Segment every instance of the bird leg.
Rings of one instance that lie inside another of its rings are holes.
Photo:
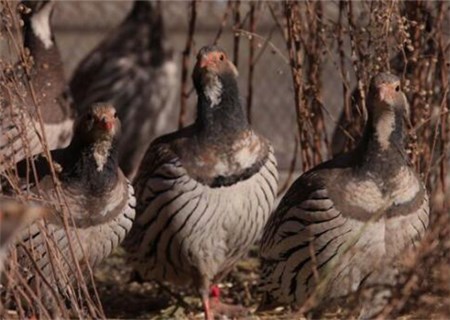
[[[214,316],[210,307],[210,305],[209,292],[206,290],[201,290],[201,294],[202,302],[204,310],[205,316],[205,320],[213,320],[214,318]]]
[[[216,285],[212,285],[210,292],[211,297],[210,304],[210,308],[214,313],[224,315],[231,318],[240,318],[248,315],[248,310],[244,307],[240,305],[233,305],[224,303],[220,301],[220,288]]]

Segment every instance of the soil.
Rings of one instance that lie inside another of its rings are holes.
[[[144,319],[203,319],[204,315],[201,308],[201,302],[193,288],[162,288],[153,282],[143,282],[136,277],[131,267],[125,263],[124,251],[120,248],[96,270],[97,289],[102,301],[105,314],[109,318]],[[395,315],[397,319],[450,319],[450,237],[446,234],[444,239],[439,239],[431,253],[422,258],[412,270],[412,273],[404,275],[405,283],[393,290],[392,305],[400,310],[389,314]],[[241,318],[250,319],[305,319],[305,316],[284,308],[279,308],[270,313],[255,313],[262,294],[258,288],[258,261],[255,249],[247,259],[241,261],[220,285],[221,291],[221,300],[231,304],[242,305],[248,309],[248,315]],[[329,305],[321,313],[309,314],[308,317],[328,319],[350,319],[358,317],[357,298],[351,298]],[[182,297],[188,307],[183,307],[174,296],[168,293],[168,289]],[[407,288],[412,288],[405,299],[405,293]],[[407,281],[412,277],[413,284]]]

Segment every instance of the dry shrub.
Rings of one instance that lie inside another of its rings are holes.
[[[76,235],[67,233],[69,227],[73,222],[58,180],[55,167],[52,163],[45,136],[41,134],[38,139],[51,166],[54,187],[59,199],[58,203],[46,203],[39,193],[31,194],[23,185],[24,181],[20,179],[15,171],[9,165],[16,159],[0,159],[0,181],[10,189],[11,196],[25,203],[29,201],[40,202],[45,206],[53,208],[63,222],[68,239],[68,252],[62,252],[56,244],[58,240],[47,230],[45,220],[38,222],[39,228],[45,239],[44,251],[50,262],[52,273],[50,277],[44,276],[37,266],[42,253],[31,251],[23,243],[18,243],[17,247],[30,258],[30,265],[18,263],[16,250],[12,250],[8,263],[8,272],[4,275],[6,286],[2,288],[1,297],[5,307],[4,316],[9,318],[13,317],[24,318],[32,314],[40,318],[49,319],[57,317],[69,318],[104,317],[100,302],[95,293],[91,269],[86,263],[75,258],[74,252],[81,249],[80,241]],[[33,128],[38,132],[42,132],[43,124],[32,81],[30,81],[30,74],[33,64],[33,59],[27,49],[23,47],[23,42],[21,32],[23,24],[16,11],[17,2],[2,0],[0,4],[1,31],[0,36],[2,55],[0,62],[0,114],[3,121],[11,121],[10,115],[14,113],[38,117],[38,126]],[[22,135],[20,138],[28,157],[32,156],[29,137]],[[23,121],[24,117],[20,117],[13,120],[15,125],[23,129],[31,124]],[[28,164],[31,174],[37,180],[36,169],[30,160]],[[31,185],[29,181],[34,180],[32,176],[27,178],[26,185]],[[54,283],[61,283],[60,287],[64,288],[62,293]],[[32,105],[25,106],[30,100]],[[39,183],[35,186],[39,192]],[[34,284],[29,283],[32,277]],[[27,235],[26,229],[23,236]]]

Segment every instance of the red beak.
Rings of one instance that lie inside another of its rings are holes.
[[[113,127],[113,122],[111,121],[107,121],[109,120],[105,117],[103,117],[99,122],[100,127],[107,131],[110,131]]]
[[[203,57],[200,59],[199,66],[201,68],[205,68],[209,67],[212,63],[212,61],[207,57]]]
[[[384,86],[380,88],[380,98],[382,101],[391,100],[392,100],[392,88],[390,87]]]

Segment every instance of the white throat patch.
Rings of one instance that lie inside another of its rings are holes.
[[[104,166],[106,163],[109,156],[109,152],[111,147],[112,142],[108,140],[104,141],[102,141],[94,145],[93,155],[97,165],[97,171],[102,171]]]
[[[41,40],[44,45],[46,49],[49,49],[53,44],[51,36],[50,23],[50,14],[52,10],[52,4],[46,4],[42,9],[42,10],[34,14],[31,18],[31,24],[34,34]]]
[[[395,126],[395,116],[393,113],[387,112],[381,115],[376,126],[376,130],[377,138],[382,150],[385,150],[389,148],[390,142],[389,140],[391,135],[394,130]]]
[[[221,101],[222,90],[223,88],[222,84],[217,76],[215,76],[206,84],[204,88],[204,92],[205,96],[209,98],[211,102],[210,108],[211,107],[213,107],[219,104]]]

